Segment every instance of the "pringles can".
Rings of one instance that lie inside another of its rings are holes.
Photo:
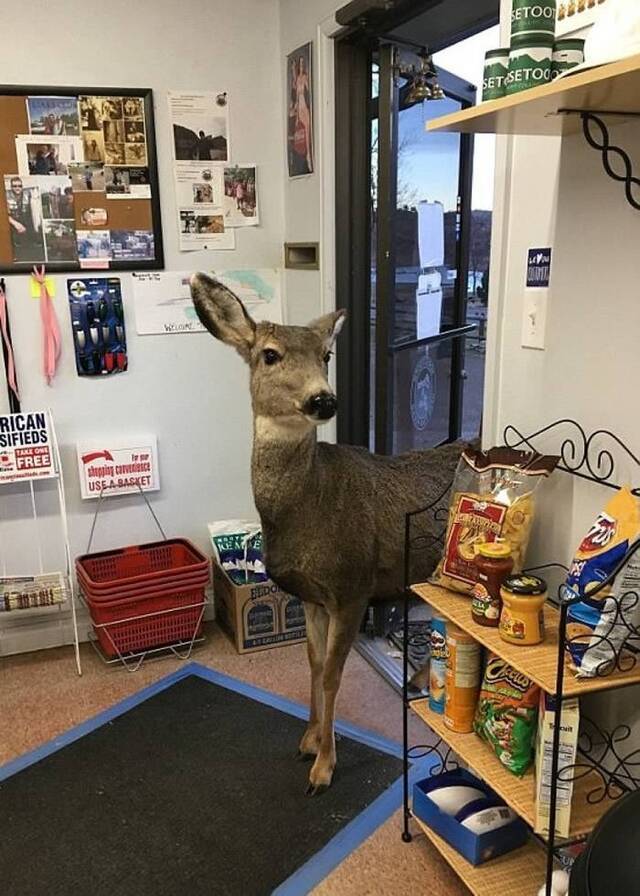
[[[512,12],[511,33],[512,37],[526,33],[545,33],[554,36],[556,28],[556,0],[512,0]]]
[[[447,644],[446,640],[447,624],[444,618],[437,616],[433,616],[431,621],[430,650],[429,706],[432,711],[443,715],[445,707],[445,690],[447,655]]]
[[[493,50],[487,52],[485,58],[482,99],[484,101],[498,99],[504,97],[506,89],[505,81],[508,73],[510,52],[509,48],[502,48]]]
[[[552,60],[552,79],[554,79],[564,72],[576,67],[584,62],[584,51],[585,39],[566,38],[556,40],[553,51]]]
[[[444,721],[446,726],[453,731],[460,733],[469,733],[473,731],[473,724],[481,681],[482,647],[471,635],[450,624],[447,628],[446,642],[447,648]]]
[[[506,94],[509,95],[538,86],[549,83],[551,79],[552,58],[554,43],[553,35],[538,33],[520,35],[513,38],[510,54],[509,71],[506,80]]]

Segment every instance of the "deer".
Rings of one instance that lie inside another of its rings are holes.
[[[459,442],[393,457],[372,454],[365,448],[317,441],[317,427],[335,417],[338,400],[327,375],[334,344],[347,316],[344,309],[329,313],[302,327],[254,321],[239,298],[222,283],[202,273],[195,273],[190,282],[193,303],[201,323],[218,340],[234,348],[248,365],[253,419],[251,475],[254,500],[262,526],[265,565],[272,580],[286,592],[298,596],[304,604],[311,685],[309,719],[298,748],[298,758],[312,761],[306,793],[318,795],[331,785],[336,764],[334,725],[337,697],[346,660],[370,602],[400,596],[404,588],[404,528],[406,512],[419,509],[446,492],[452,480],[463,447]],[[427,539],[416,566],[414,581],[425,581],[438,562],[437,538]]]

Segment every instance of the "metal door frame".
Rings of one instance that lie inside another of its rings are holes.
[[[474,328],[465,326],[471,219],[471,193],[473,169],[473,135],[461,135],[458,183],[458,212],[460,223],[460,236],[457,242],[456,261],[457,278],[455,288],[453,329],[426,339],[395,344],[392,338],[395,297],[395,240],[397,169],[397,138],[400,104],[395,65],[396,45],[387,44],[380,47],[379,60],[380,66],[378,116],[378,202],[376,304],[375,452],[389,455],[392,445],[393,356],[399,352],[414,349],[420,345],[435,344],[450,340],[452,344],[449,441],[458,438],[461,430],[463,390],[464,336]],[[439,68],[439,82],[448,97],[461,103],[463,108],[474,105],[476,97],[475,86]]]

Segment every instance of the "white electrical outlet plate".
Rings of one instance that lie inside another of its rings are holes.
[[[545,350],[545,338],[547,303],[548,289],[534,289],[530,288],[525,290],[525,294],[523,306],[522,335],[521,343],[522,347],[540,350]]]

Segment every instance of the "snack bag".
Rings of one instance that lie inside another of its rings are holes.
[[[268,578],[262,557],[262,536],[260,524],[254,521],[234,520],[227,520],[209,524],[208,528],[216,560],[234,582],[240,585],[250,583],[264,582]]]
[[[578,549],[569,570],[566,586],[582,597],[588,596],[589,591],[605,580],[623,558],[631,545],[640,536],[640,504],[628,488],[623,488],[609,501],[604,510],[600,512]]]
[[[604,588],[590,599],[589,594],[613,572],[640,535],[640,503],[626,487],[617,493],[598,516],[577,550],[566,581],[566,588],[585,599],[573,603],[569,608],[567,618],[567,658],[570,668],[580,678],[594,677],[610,672],[627,639],[640,622],[640,557],[634,556],[616,578],[612,587]]]
[[[555,456],[544,456],[534,452],[523,452],[508,448],[494,448],[487,452],[470,449],[463,451],[454,479],[443,557],[432,578],[435,583],[457,591],[470,592],[477,580],[475,557],[480,544],[505,539],[511,546],[515,572],[521,571],[530,535],[534,512],[534,493],[539,484],[550,475],[560,459]]]
[[[490,653],[488,656],[474,722],[474,731],[491,745],[502,764],[517,776],[523,776],[533,761],[534,746],[540,689],[526,676],[516,670],[499,657]]]

